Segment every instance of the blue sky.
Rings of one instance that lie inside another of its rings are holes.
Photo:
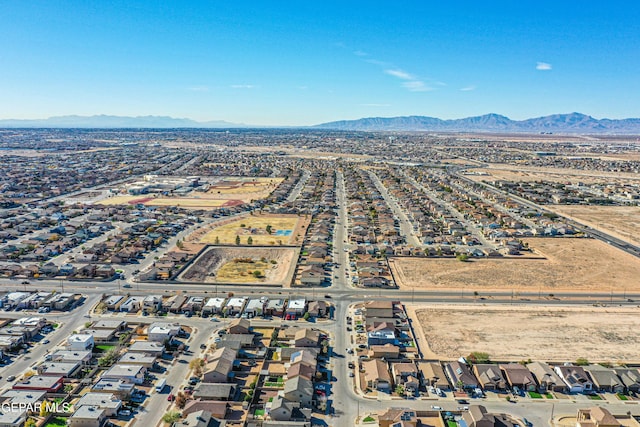
[[[495,112],[517,119],[577,111],[599,118],[640,117],[640,4],[627,1],[492,1],[488,2],[372,1],[88,1],[7,1],[0,2],[0,118],[42,118],[66,114],[162,115],[263,125],[306,125],[335,120],[375,116],[424,115],[450,119]]]

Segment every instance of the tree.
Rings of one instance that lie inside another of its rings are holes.
[[[216,236],[215,239],[214,243],[217,245],[221,244],[220,243],[220,240],[218,236]]]
[[[176,245],[179,249],[183,249],[184,245],[182,241],[179,238],[176,243]]]
[[[46,417],[49,413],[49,407],[50,403],[49,401],[45,399],[42,403],[40,407],[39,416],[42,417]]]
[[[269,223],[266,227],[266,232],[269,234],[273,233],[272,232],[272,227]]]
[[[583,357],[579,357],[581,358],[577,358],[575,364],[577,366],[585,366],[589,365],[589,361],[585,358]]]
[[[305,312],[304,316],[303,314],[303,319],[306,321],[308,321],[310,317],[310,316],[309,312]]]
[[[240,237],[241,236],[237,235],[235,240],[235,244],[238,245],[240,245]]]
[[[183,409],[186,404],[187,399],[184,393],[183,392],[179,392],[177,396],[176,395],[175,403],[178,408]]]
[[[254,244],[253,243],[253,240],[251,236],[249,236],[247,240],[247,244],[250,245]]]
[[[255,278],[261,278],[262,276],[262,275],[261,271],[257,270],[254,270],[256,271],[252,271],[254,272],[252,273]]]
[[[33,418],[29,418],[24,425],[26,427],[36,427],[37,423]]]
[[[171,425],[176,422],[181,418],[180,413],[176,411],[171,411],[166,413],[165,413],[162,419],[166,424]]]
[[[473,364],[485,363],[489,363],[490,362],[490,358],[488,353],[484,352],[480,352],[476,351],[469,354],[467,358],[468,361]]]
[[[457,260],[463,262],[467,262],[469,260],[469,256],[466,254],[458,254],[456,258]]]

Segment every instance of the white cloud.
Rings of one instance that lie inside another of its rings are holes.
[[[210,88],[206,86],[195,86],[187,88],[187,90],[195,92],[209,92]]]
[[[471,85],[469,86],[465,86],[467,87],[460,88],[460,91],[472,91],[476,89],[476,87],[475,85]]]
[[[428,86],[423,82],[418,80],[410,80],[412,81],[407,81],[402,84],[402,85],[410,91],[415,92],[424,92],[433,90],[433,88]]]
[[[245,84],[234,84],[236,85],[232,85],[229,87],[236,89],[252,89],[257,87],[255,85]]]
[[[413,80],[414,78],[413,76],[406,72],[402,70],[398,69],[387,69],[383,71],[389,75],[405,80]]]
[[[353,51],[354,55],[363,57],[365,56],[369,56],[369,54],[365,52],[360,50]]]
[[[362,104],[358,104],[361,106],[366,107],[389,107],[392,105],[390,104],[372,103],[366,103]]]
[[[542,62],[537,62],[536,69],[538,70],[545,71],[552,70],[552,65],[548,63]]]

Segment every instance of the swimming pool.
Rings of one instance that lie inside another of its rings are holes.
[[[282,230],[278,229],[280,230],[276,230],[274,234],[276,236],[289,236],[292,234],[292,230]]]

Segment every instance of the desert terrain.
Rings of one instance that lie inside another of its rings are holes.
[[[254,216],[246,216],[239,220],[230,222],[219,226],[213,229],[200,238],[200,243],[211,244],[235,244],[237,235],[241,238],[240,244],[247,244],[248,237],[251,237],[253,245],[288,245],[301,243],[309,220],[295,215],[256,215]],[[271,225],[271,233],[267,232],[267,226]]]
[[[478,304],[467,306],[448,306],[428,307],[416,305],[409,308],[409,315],[417,319],[421,328],[416,329],[426,357],[434,357],[445,360],[454,360],[475,351],[487,352],[494,361],[518,361],[530,359],[544,361],[574,361],[581,356],[592,362],[619,362],[640,361],[640,308],[582,307],[564,307],[488,306]],[[425,339],[429,348],[424,348]]]
[[[180,275],[179,280],[187,282],[195,282],[218,283],[284,284],[292,273],[298,251],[292,248],[229,248],[211,247],[201,254],[187,270]],[[254,270],[261,273],[259,278],[253,275]]]
[[[474,259],[468,263],[449,258],[392,258],[390,263],[397,284],[402,288],[441,289],[463,289],[471,291],[489,290],[540,291],[546,292],[573,291],[590,291],[606,293],[613,291],[640,291],[640,259],[594,239],[566,238],[531,238],[522,240],[529,245],[540,258],[530,257],[511,257],[484,259]]]
[[[636,245],[640,245],[640,207],[636,206],[591,206],[569,205],[552,205],[547,208],[564,216],[568,217],[593,228],[603,231],[616,237]]]

